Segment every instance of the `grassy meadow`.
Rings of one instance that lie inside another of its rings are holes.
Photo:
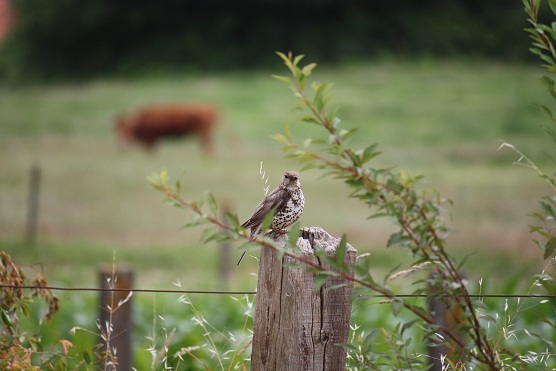
[[[96,269],[103,264],[130,264],[136,268],[137,288],[171,288],[178,279],[184,289],[216,289],[223,286],[218,279],[219,249],[216,244],[200,245],[200,229],[181,229],[191,216],[186,212],[161,205],[162,195],[149,187],[146,177],[166,167],[174,180],[184,173],[184,193],[188,199],[197,199],[207,190],[244,221],[263,196],[258,166],[262,160],[272,188],[277,185],[283,171],[302,167],[297,161],[285,158],[279,143],[269,137],[288,125],[298,142],[323,135],[316,127],[300,122],[290,89],[270,76],[286,72],[278,67],[275,71],[212,74],[153,76],[135,80],[97,80],[85,83],[0,88],[0,247],[21,264],[41,264],[51,283],[73,286],[96,286]],[[532,243],[527,224],[534,222],[525,214],[537,208],[536,200],[549,190],[533,171],[511,164],[519,157],[509,149],[497,150],[502,139],[515,145],[540,164],[549,165],[544,155],[555,148],[539,126],[550,123],[533,104],[550,102],[537,78],[542,71],[534,67],[475,61],[435,60],[405,61],[385,60],[333,67],[321,66],[314,73],[315,80],[335,82],[331,106],[338,106],[338,115],[346,128],[360,128],[352,142],[359,147],[378,142],[383,152],[377,163],[425,175],[423,187],[435,188],[455,203],[448,208],[453,232],[448,249],[457,256],[475,253],[466,268],[473,281],[482,278],[496,282],[515,276],[528,277],[542,268],[541,254]],[[407,258],[403,252],[384,248],[391,229],[387,220],[367,220],[370,211],[348,196],[349,190],[341,183],[312,170],[300,174],[307,201],[302,226],[320,226],[336,237],[344,233],[360,253],[369,252],[376,257],[377,278]],[[220,108],[221,117],[216,139],[217,149],[213,157],[204,155],[197,140],[165,142],[152,155],[137,147],[119,148],[111,126],[115,116],[149,103],[207,101]],[[34,248],[24,242],[29,173],[35,163],[42,169],[38,239]],[[248,257],[238,269],[234,266],[241,253],[237,245],[232,252],[234,275],[227,288],[251,290],[256,286],[256,260]]]

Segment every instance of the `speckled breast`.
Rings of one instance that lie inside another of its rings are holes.
[[[293,192],[285,207],[277,213],[274,217],[273,222],[271,228],[275,230],[282,230],[286,229],[291,226],[300,219],[304,209],[304,196],[302,190],[298,189],[297,191]]]

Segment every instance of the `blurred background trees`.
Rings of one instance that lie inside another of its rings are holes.
[[[230,1],[222,0],[168,0],[157,2],[146,0],[52,0],[45,2],[30,0],[9,0],[14,20],[12,29],[0,46],[0,79],[16,81],[73,79],[112,75],[123,75],[190,70],[196,71],[262,68],[275,64],[275,50],[309,54],[313,59],[329,63],[394,54],[410,56],[458,56],[487,57],[505,60],[530,60],[522,1],[492,0],[395,0],[387,1],[365,0],[251,0]]]

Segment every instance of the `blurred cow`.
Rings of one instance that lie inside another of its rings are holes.
[[[117,118],[115,125],[120,141],[127,143],[133,141],[141,142],[148,150],[154,149],[159,139],[173,137],[196,136],[200,139],[204,149],[208,153],[212,152],[213,132],[217,120],[218,114],[216,109],[210,105],[202,104],[176,105],[158,105],[145,107],[129,115],[122,115]]]

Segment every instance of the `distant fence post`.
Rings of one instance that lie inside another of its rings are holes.
[[[40,188],[41,170],[39,163],[34,163],[31,169],[29,181],[28,206],[27,210],[26,231],[26,242],[29,247],[34,247],[36,243],[36,239],[38,223],[39,192]]]
[[[332,291],[326,288],[346,282],[338,277],[330,277],[319,291],[314,291],[313,275],[306,272],[306,267],[283,267],[283,263],[289,263],[295,261],[286,256],[280,262],[276,257],[275,251],[264,247],[261,252],[258,282],[251,363],[253,371],[272,370],[286,370],[297,371],[308,370],[329,371],[344,370],[346,365],[346,349],[334,344],[347,342],[348,338],[351,313],[351,294],[353,290],[353,282]],[[306,258],[316,260],[313,254],[314,248],[324,248],[329,256],[335,255],[340,239],[332,237],[320,227],[302,228],[302,234],[297,244]],[[355,262],[356,250],[349,245],[345,260],[351,265]]]
[[[459,357],[464,353],[461,348],[454,342],[449,340],[443,329],[445,329],[455,335],[462,344],[467,344],[468,340],[461,329],[464,313],[462,307],[455,303],[451,303],[438,297],[434,296],[428,300],[428,310],[432,313],[436,325],[440,326],[438,333],[443,335],[444,343],[436,343],[430,339],[428,345],[428,353],[431,366],[428,370],[433,371],[442,371],[447,369],[447,365],[451,363],[457,367],[464,366]],[[461,277],[465,277],[464,273]]]
[[[117,362],[116,367],[107,369],[114,369],[118,371],[125,371],[132,370],[133,355],[132,344],[132,330],[133,326],[132,315],[132,298],[127,296],[129,296],[133,286],[133,272],[131,268],[119,268],[115,271],[110,267],[102,267],[99,273],[99,283],[101,288],[106,289],[116,289],[125,291],[100,291],[100,333],[101,340],[105,347],[109,345],[111,353],[116,355]],[[110,340],[108,344],[106,338],[109,334]]]

